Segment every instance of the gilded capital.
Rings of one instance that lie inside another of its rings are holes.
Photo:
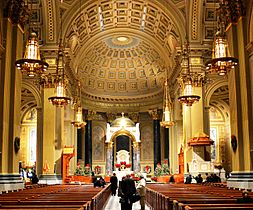
[[[133,142],[133,148],[136,150],[140,149],[139,148],[139,143],[137,142]]]
[[[107,146],[108,146],[109,149],[113,148],[113,142],[108,142]]]
[[[38,80],[39,85],[40,85],[44,88],[54,88],[57,81],[57,75],[53,74],[55,75],[48,73],[50,74],[44,75],[46,74],[42,74],[39,78],[39,82]]]
[[[96,111],[90,110],[88,110],[87,119],[88,120],[93,120],[96,114]]]
[[[28,4],[23,0],[9,0],[6,5],[5,9],[4,10],[4,16],[10,18],[12,22],[12,23],[16,24],[20,24],[20,25],[24,26],[26,21],[28,20],[30,15],[31,15],[31,11],[28,7]]]
[[[158,120],[160,118],[159,115],[158,110],[156,109],[152,109],[154,110],[149,110],[149,113],[153,120]]]
[[[107,121],[111,123],[112,122],[116,119],[116,115],[117,114],[113,113],[109,112],[111,113],[106,113],[107,119]]]
[[[137,112],[131,112],[133,113],[129,113],[129,117],[133,122],[137,123],[139,120],[139,113]]]

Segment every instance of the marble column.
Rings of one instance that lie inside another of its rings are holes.
[[[153,120],[153,126],[154,142],[154,168],[156,168],[157,164],[160,163],[161,165],[161,149],[160,132],[160,122],[159,117],[158,110],[152,110],[149,112]]]
[[[79,162],[79,161],[84,159],[84,146],[83,146],[84,144],[85,128],[79,128],[81,129],[77,129],[77,162]]]
[[[170,167],[170,154],[169,150],[170,151],[169,136],[169,128],[164,128],[164,159],[167,160],[168,164],[169,169]]]
[[[85,132],[85,165],[89,164],[91,169],[92,169],[92,122],[93,118],[96,113],[95,111],[89,110],[88,112],[87,119],[87,123],[85,129],[86,129]]]
[[[139,143],[135,142],[133,144],[133,169],[135,172],[139,172],[141,171],[140,164],[140,150]]]
[[[107,145],[106,160],[106,173],[108,174],[112,174],[113,170],[113,142],[109,142]]]

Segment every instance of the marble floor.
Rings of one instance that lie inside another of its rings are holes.
[[[120,209],[119,197],[117,196],[110,196],[110,197],[106,206],[104,209],[105,210],[120,210],[121,208]],[[141,208],[141,207],[139,203],[140,202],[137,202],[133,204],[132,210],[140,210]],[[151,210],[146,204],[145,210]]]

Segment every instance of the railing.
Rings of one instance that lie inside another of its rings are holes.
[[[108,186],[107,186],[95,196],[92,199],[91,203],[90,208],[85,209],[88,210],[99,210],[103,209],[103,208],[106,204],[109,197],[111,193],[111,187],[110,185],[112,184],[108,184]]]

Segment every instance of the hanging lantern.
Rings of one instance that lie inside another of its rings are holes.
[[[76,110],[75,116],[75,120],[70,123],[75,127],[79,129],[85,126],[86,124],[87,123],[83,121],[82,108],[83,107],[79,106],[78,107]]]
[[[71,122],[71,124],[75,127],[79,129],[85,126],[86,124],[87,123],[83,121],[82,107],[81,104],[81,84],[78,80],[78,94],[77,94],[78,96],[76,100],[75,109],[75,117],[74,121]]]
[[[65,106],[71,102],[71,98],[67,97],[65,91],[66,93],[66,86],[67,80],[65,79],[64,68],[65,70],[64,53],[64,48],[62,40],[62,38],[60,35],[59,48],[57,58],[56,73],[57,77],[56,81],[55,92],[56,95],[48,98],[49,102],[56,106],[61,107]],[[62,36],[62,13],[60,13],[60,33]]]
[[[178,101],[182,104],[185,104],[187,106],[192,106],[192,105],[200,100],[200,96],[196,95],[194,95],[192,90],[194,85],[193,82],[193,74],[190,73],[186,75],[182,74],[181,73],[181,77],[179,79],[182,89],[182,96],[178,97]]]
[[[68,96],[67,98],[65,92],[66,91],[66,87],[65,86],[64,81],[61,77],[59,80],[58,78],[58,82],[57,80],[55,91],[56,89],[56,95],[48,98],[49,102],[58,107],[60,107],[65,106],[69,104],[71,100]]]
[[[174,123],[175,122],[171,121],[171,101],[168,88],[168,82],[166,79],[164,87],[164,100],[163,98],[164,103],[163,114],[162,121],[160,123],[161,126],[167,128],[168,128],[174,125]]]
[[[26,74],[30,77],[34,77],[36,75],[40,75],[44,73],[47,69],[49,65],[48,64],[47,62],[41,60],[39,46],[38,38],[35,32],[32,32],[29,37],[27,41],[27,42],[23,59],[17,60],[15,63],[17,69],[21,70],[22,73]]]
[[[227,39],[225,29],[225,21],[224,19],[225,17],[223,13],[225,12],[225,7],[224,3],[221,2],[218,15],[218,29],[215,35],[213,44],[213,48],[212,59],[206,62],[206,68],[208,72],[212,73],[216,73],[221,76],[223,76],[233,69],[238,65],[238,59],[237,59],[233,57],[229,56],[229,52]]]

